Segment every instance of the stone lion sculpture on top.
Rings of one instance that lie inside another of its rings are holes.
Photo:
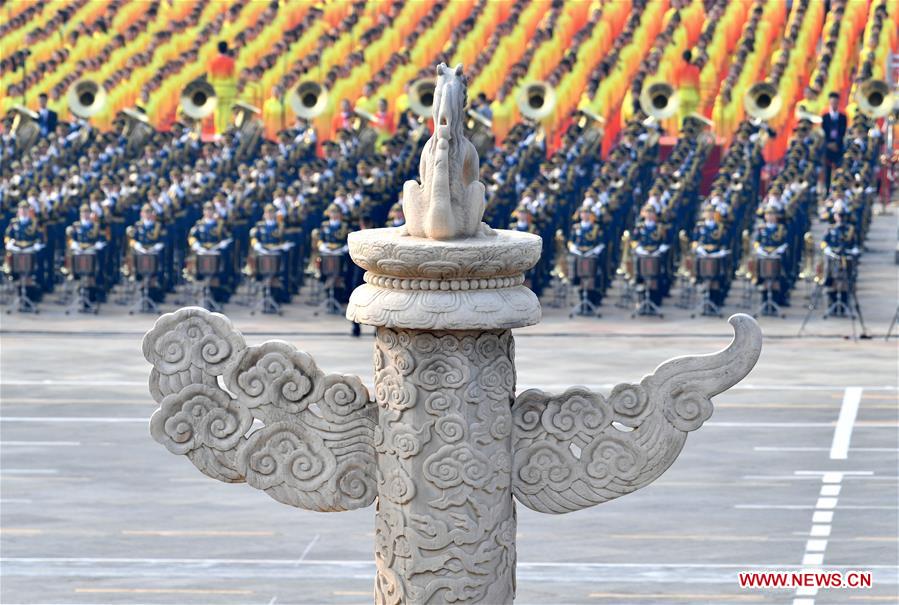
[[[479,180],[479,160],[476,148],[464,135],[464,108],[467,102],[467,88],[460,63],[452,70],[442,63],[438,65],[432,110],[435,128],[434,133],[425,145],[420,158],[420,182],[408,180],[403,187],[403,209],[406,220],[405,233],[412,236],[440,240],[446,240],[494,234],[493,230],[481,222],[485,208],[485,187]]]

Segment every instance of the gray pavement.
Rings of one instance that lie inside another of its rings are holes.
[[[897,341],[882,338],[896,305],[895,217],[878,217],[863,265],[859,292],[872,340],[848,341],[848,320],[811,321],[808,338],[795,336],[804,313],[798,296],[786,319],[762,319],[766,340],[759,364],[741,386],[716,398],[714,418],[690,437],[681,456],[659,481],[622,499],[573,514],[549,517],[518,506],[518,603],[786,603],[832,605],[897,602],[899,598],[899,404],[897,400]],[[374,509],[335,514],[312,513],[285,507],[245,485],[224,485],[201,475],[188,461],[171,455],[149,438],[146,420],[154,408],[146,387],[148,368],[139,351],[140,336],[154,318],[130,317],[111,305],[97,317],[68,318],[48,305],[42,315],[0,317],[0,602],[7,604],[266,604],[371,603]],[[663,319],[635,319],[607,303],[603,319],[567,319],[566,312],[549,309],[542,325],[515,332],[519,386],[560,390],[579,382],[607,392],[611,383],[637,379],[674,354],[712,352],[728,343],[729,327],[719,318],[688,319],[688,312],[672,311]],[[370,383],[372,337],[350,340],[347,323],[332,317],[316,317],[303,305],[291,305],[284,318],[251,317],[241,308],[227,310],[252,345],[279,336],[312,354],[325,371],[357,373]],[[815,595],[798,595],[794,589],[740,589],[736,573],[745,570],[799,570],[803,564],[830,570],[871,570],[875,584],[868,590],[821,590]]]

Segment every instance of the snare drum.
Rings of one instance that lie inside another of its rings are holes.
[[[135,252],[134,256],[135,260],[135,271],[138,276],[152,276],[158,272],[158,253],[147,253]]]
[[[637,264],[638,274],[642,277],[652,279],[660,276],[661,272],[661,256],[645,255],[637,255]]]
[[[781,278],[781,258],[778,256],[773,256],[771,257],[763,257],[758,259],[758,278],[764,280],[773,280]]]
[[[321,274],[326,278],[340,275],[343,256],[343,254],[321,254]]]
[[[275,252],[273,253],[255,255],[256,271],[257,275],[264,278],[272,277],[278,274],[280,268],[281,258],[280,252]]]
[[[92,252],[80,252],[72,254],[72,272],[75,277],[81,277],[92,276],[95,274],[96,262],[96,254]]]
[[[703,279],[718,279],[723,273],[723,257],[698,256],[697,259],[698,276]]]
[[[597,260],[597,256],[577,256],[575,268],[576,270],[576,276],[580,278],[593,278],[596,276]]]
[[[221,255],[218,253],[200,253],[196,255],[196,269],[197,277],[201,278],[214,276],[221,272]]]
[[[12,268],[14,274],[29,275],[33,273],[35,265],[35,252],[16,251],[12,253]]]

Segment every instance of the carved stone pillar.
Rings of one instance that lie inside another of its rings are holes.
[[[374,354],[375,396],[379,409],[374,441],[378,457],[378,506],[376,524],[377,604],[445,602],[511,603],[514,597],[515,513],[511,489],[512,463],[512,407],[515,397],[514,341],[509,329],[539,322],[540,304],[523,283],[523,273],[539,260],[541,240],[531,234],[500,232],[496,235],[446,242],[401,236],[396,229],[358,231],[350,236],[350,252],[355,262],[367,270],[364,285],[353,293],[347,313],[352,320],[378,327]]]

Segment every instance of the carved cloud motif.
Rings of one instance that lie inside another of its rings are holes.
[[[688,432],[698,429],[712,414],[711,397],[739,382],[755,365],[761,350],[761,332],[754,319],[742,314],[729,318],[735,333],[733,342],[725,350],[709,355],[680,357],[665,362],[638,384],[618,384],[607,399],[582,387],[575,387],[560,395],[550,395],[538,390],[529,390],[519,395],[513,407],[513,454],[512,487],[514,496],[525,505],[540,512],[565,513],[595,505],[634,491],[652,482],[671,465],[682,449]]]
[[[249,348],[227,318],[195,307],[162,316],[143,341],[144,356],[153,364],[149,387],[160,405],[150,420],[150,431],[153,438],[175,454],[185,455],[205,474],[225,482],[245,482],[281,502],[306,509],[324,511],[345,510],[371,505],[376,495],[374,435],[374,408],[367,390],[357,377],[323,373],[311,357],[285,342],[273,341]],[[254,431],[254,420],[263,424]],[[229,391],[218,385],[220,379]]]

